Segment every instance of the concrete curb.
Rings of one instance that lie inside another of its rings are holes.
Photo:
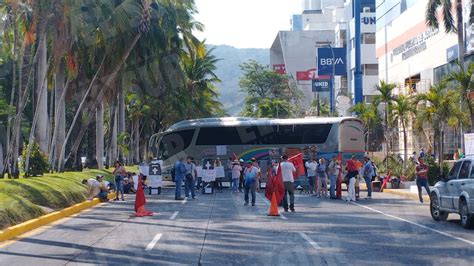
[[[404,197],[410,199],[414,200],[419,201],[418,195],[413,193],[408,192],[395,189],[384,189],[383,192]],[[430,197],[427,195],[423,195],[423,201],[426,202],[430,202]]]
[[[7,228],[0,232],[0,242],[12,239],[20,235],[49,224],[56,221],[78,213],[101,203],[99,199],[96,198],[91,201],[87,201],[80,203],[74,205],[61,210],[50,213],[42,216],[11,227]],[[109,199],[115,199],[115,193],[110,193],[108,196]]]

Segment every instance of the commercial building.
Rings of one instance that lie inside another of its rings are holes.
[[[355,61],[355,23],[354,0],[345,1],[344,7],[343,18],[337,25],[335,29],[336,34],[335,47],[345,47],[347,51],[347,76],[336,77],[335,85],[336,107],[339,114],[344,115],[350,115],[349,109],[352,105],[355,91],[355,82],[354,75],[356,66]],[[378,61],[375,52],[375,44],[376,40],[375,36],[376,30],[375,0],[365,0],[361,2],[361,9],[358,11],[361,12],[361,59],[363,91],[362,92],[364,102],[372,102],[376,92],[375,87],[378,82]]]
[[[425,21],[425,9],[429,0],[399,0],[397,1],[377,1],[376,44],[376,51],[379,67],[379,78],[387,82],[397,84],[396,93],[408,95],[427,91],[431,85],[435,84],[454,68],[453,60],[458,58],[457,35],[452,33],[446,34],[441,22],[440,29],[436,30],[428,27]],[[403,133],[399,134],[399,145],[401,154],[417,151],[422,147],[430,147],[434,143],[432,134],[414,134],[410,124],[407,138],[408,146],[407,151],[403,150]],[[450,154],[459,146],[460,135],[450,130],[445,142],[445,150]],[[470,34],[466,45],[468,53],[472,52],[470,47],[472,47]],[[472,28],[467,26],[469,35]],[[469,1],[463,1],[466,6]],[[470,6],[464,10],[469,10]]]
[[[316,67],[317,47],[333,47],[335,38],[335,28],[338,22],[342,18],[343,0],[326,1],[324,0],[305,0],[303,3],[303,10],[302,14],[293,16],[292,23],[292,31],[280,31],[277,35],[270,49],[270,65],[276,72],[288,74],[294,83],[304,94],[303,103],[303,108],[308,108],[316,95],[312,91],[312,80],[319,78]],[[329,102],[330,98],[330,93],[321,93],[320,96],[323,101]]]
[[[307,108],[317,95],[321,100],[331,104],[340,115],[349,115],[349,109],[352,104],[354,95],[355,47],[355,34],[354,1],[348,0],[303,0],[303,13],[293,16],[291,22],[293,31],[283,31],[279,32],[270,50],[270,62],[273,69],[282,73],[286,73],[292,78],[299,89],[303,91],[304,95],[303,107]],[[376,29],[375,0],[361,0],[361,44],[363,80],[363,95],[365,101],[371,101],[375,93],[374,88],[378,81],[378,61],[375,55],[375,35]],[[321,74],[317,66],[318,48],[323,48],[330,53],[326,59],[335,60],[335,52],[338,53],[342,48],[346,53],[341,58],[346,68],[344,75],[326,72]],[[331,85],[332,92],[323,92],[313,93],[313,80],[331,79],[333,85]]]

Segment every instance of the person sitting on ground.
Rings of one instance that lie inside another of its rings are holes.
[[[92,179],[84,179],[82,180],[82,184],[87,185],[88,191],[87,189],[86,196],[87,200],[91,200],[94,198],[98,198],[102,201],[107,201],[108,190],[103,181],[103,176],[99,175],[95,179],[91,178]]]
[[[132,174],[128,173],[126,177],[125,177],[123,182],[124,188],[124,193],[128,194],[130,193],[134,193],[136,192],[134,188],[134,182]]]

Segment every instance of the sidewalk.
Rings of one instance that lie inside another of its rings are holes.
[[[384,189],[383,192],[404,197],[410,199],[418,201],[419,199],[418,194],[411,191],[410,192],[410,188],[405,188],[407,189]],[[422,193],[423,197],[423,201],[426,203],[430,203],[430,199],[429,195],[427,195],[425,190],[423,188]]]

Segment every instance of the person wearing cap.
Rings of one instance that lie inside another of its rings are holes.
[[[242,169],[242,168],[239,161],[238,160],[234,160],[232,163],[231,170],[231,179],[232,189],[233,193],[237,193],[239,192],[238,188],[238,184]]]
[[[295,212],[294,203],[294,175],[293,175],[296,171],[294,164],[288,161],[288,156],[283,154],[282,159],[283,160],[280,164],[282,177],[284,185],[284,190],[283,205],[285,212],[288,212],[288,208],[289,209],[293,212]],[[287,194],[289,194],[290,198],[290,204],[288,204],[288,198]]]
[[[373,165],[371,161],[369,156],[365,156],[364,159],[363,175],[367,188],[367,195],[366,199],[371,199],[372,193],[372,178],[374,175],[374,170]]]
[[[256,192],[256,188],[257,184],[256,182],[258,173],[258,169],[254,166],[253,165],[252,161],[247,161],[246,165],[246,169],[244,171],[245,196],[244,197],[245,202],[244,204],[246,207],[249,203],[249,192],[251,193],[252,201],[252,206],[255,206]]]

